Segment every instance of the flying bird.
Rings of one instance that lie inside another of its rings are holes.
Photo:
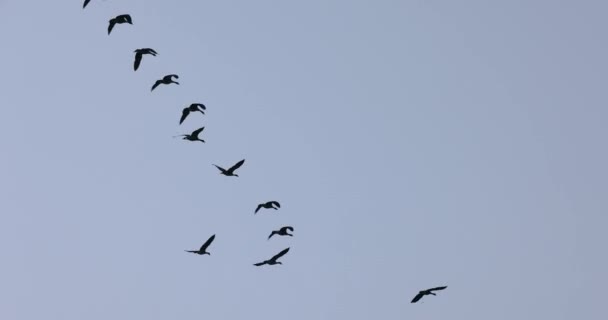
[[[183,122],[188,116],[191,112],[200,112],[204,115],[205,114],[204,110],[206,110],[206,106],[200,103],[192,103],[190,106],[183,109],[181,118],[179,123],[182,124]]]
[[[265,261],[254,264],[254,266],[261,266],[265,264],[271,265],[282,264],[282,263],[277,261],[277,260],[288,252],[290,248],[288,247],[277,254],[270,259]]]
[[[210,244],[214,241],[215,237],[215,234],[214,234],[201,246],[199,250],[192,251],[190,250],[184,250],[187,252],[193,253],[201,255],[206,255],[204,254],[210,255],[210,253],[206,251]]]
[[[179,76],[175,74],[165,75],[162,79],[157,80],[153,86],[152,85],[151,91],[152,91],[161,84],[165,84],[168,85],[172,83],[179,85],[179,82],[174,81],[173,78],[178,79],[179,79]]]
[[[447,288],[447,286],[443,286],[441,287],[437,287],[425,290],[419,291],[419,293],[415,296],[411,302],[411,303],[415,303],[420,300],[423,296],[428,295],[437,295],[431,291],[436,291],[443,290]]]
[[[108,36],[109,35],[116,24],[120,24],[127,23],[132,25],[132,19],[130,15],[128,14],[117,15],[116,17],[109,20],[108,32]]]
[[[238,162],[227,170],[214,164],[214,166],[218,168],[221,172],[219,173],[228,176],[234,176],[238,177],[238,175],[233,173],[235,170],[242,166],[245,161],[245,159],[242,160]]]
[[[265,203],[259,204],[254,212],[255,215],[261,208],[272,209],[279,210],[277,209],[281,207],[280,206],[279,202],[275,201],[270,201]]]
[[[278,230],[274,230],[268,237],[268,241],[273,235],[288,236],[293,236],[293,234],[289,234],[288,231],[294,232],[294,228],[290,226],[284,226]]]
[[[155,56],[157,55],[157,52],[154,50],[150,48],[140,48],[142,49],[137,49],[133,52],[135,52],[134,69],[136,71],[139,67],[142,60],[143,55],[145,54],[149,54]]]
[[[204,126],[200,128],[195,130],[190,134],[183,134],[175,136],[173,137],[179,137],[181,136],[183,140],[196,141],[200,141],[204,143],[206,142],[204,140],[199,138],[199,134],[203,131],[205,127]]]
[[[85,0],[83,4],[83,9],[89,4],[90,0]]]

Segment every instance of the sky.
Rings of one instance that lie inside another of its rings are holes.
[[[83,10],[81,1],[36,1],[0,0],[1,75],[0,80],[0,318],[13,320],[130,319],[344,319],[355,320],[382,319],[552,319],[606,319],[603,287],[608,286],[608,256],[605,252],[608,201],[607,100],[608,51],[606,1],[515,0],[511,1],[310,0],[306,1],[94,0]],[[180,126],[181,109],[195,101],[207,105],[206,115],[193,114]],[[153,47],[159,56],[145,56],[138,72],[132,69],[135,48]],[[125,12],[132,15],[133,25],[117,25],[108,37],[108,19]],[[410,301],[419,290],[442,285],[449,288],[412,305]],[[205,144],[172,138],[203,126]],[[226,167],[246,158],[236,177],[221,176],[213,164]],[[253,267],[289,246],[282,265]],[[174,72],[180,84],[150,89],[155,80]],[[205,257],[183,252],[197,249],[212,233],[217,235]],[[267,237],[270,232],[288,224],[294,227],[294,237]],[[253,212],[258,203],[279,200],[281,209]]]

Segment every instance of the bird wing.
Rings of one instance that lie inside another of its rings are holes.
[[[90,0],[85,0],[83,4],[83,9],[89,4]]]
[[[268,237],[269,240],[275,233],[276,235],[276,231],[272,231],[270,235]]]
[[[142,54],[141,52],[137,52],[135,56],[134,65],[134,70],[136,71],[138,68],[141,62],[142,58]]]
[[[245,161],[245,159],[242,160],[238,162],[229,169],[228,171],[232,172],[236,170],[237,169],[242,166]]]
[[[412,303],[414,303],[420,300],[424,295],[423,293],[419,292],[413,299],[411,302]]]
[[[447,286],[443,286],[441,287],[437,287],[426,290],[430,292],[433,291],[443,290],[447,288]]]
[[[152,91],[162,83],[162,82],[161,80],[157,80],[153,86],[152,85],[151,91]]]
[[[175,79],[179,79],[179,76],[175,74],[172,74],[165,76],[170,78],[168,79],[172,79],[174,77]]]
[[[183,122],[189,114],[190,112],[190,111],[188,108],[184,108],[182,112],[182,117],[181,115],[180,122],[178,123],[182,124]]]
[[[202,127],[192,132],[192,136],[196,137],[197,139],[198,137],[198,135],[203,131],[205,127]]]
[[[110,21],[109,19],[108,34],[108,35],[110,34],[116,23],[116,20],[115,19],[111,19]]]
[[[255,263],[254,266],[260,266],[266,264],[266,261],[263,262]]]
[[[122,17],[127,23],[132,24],[132,19],[130,15],[128,14],[124,14],[126,15],[122,15]]]
[[[202,109],[202,110],[206,110],[206,106],[203,104],[199,103],[195,103],[191,105],[197,107],[198,107]]]
[[[288,247],[277,254],[270,259],[271,261],[275,261],[276,263],[276,259],[277,260],[288,252],[290,248]]]
[[[215,238],[215,234],[213,235],[201,246],[200,251],[202,252],[206,251],[207,247],[212,243]]]
[[[269,202],[275,205],[279,208],[280,208],[280,206],[279,202],[275,201],[271,201]]]
[[[153,55],[157,55],[158,54],[154,49],[148,48],[148,51]]]
[[[262,204],[259,204],[256,209],[254,213],[254,214],[258,212],[263,206]]]
[[[221,172],[225,172],[226,170],[223,168],[217,165],[213,164],[214,166],[218,168]]]
[[[294,231],[294,228],[290,226],[284,226],[286,227],[282,227],[281,230],[282,232],[286,232],[284,231],[288,230],[292,232]]]

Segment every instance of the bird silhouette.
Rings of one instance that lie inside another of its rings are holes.
[[[151,91],[152,91],[161,84],[165,84],[168,85],[172,83],[179,85],[179,82],[174,81],[173,78],[178,79],[179,79],[179,76],[175,74],[165,75],[162,79],[157,80],[153,86],[152,85]]]
[[[245,161],[245,159],[242,160],[238,162],[227,170],[214,164],[214,166],[218,168],[221,172],[219,173],[228,176],[233,176],[238,177],[238,175],[233,172],[241,166],[242,166]]]
[[[281,207],[280,206],[279,202],[275,201],[268,201],[268,202],[260,204],[259,204],[254,212],[255,215],[261,208],[272,209],[279,210],[277,209]]]
[[[154,50],[150,48],[140,48],[142,49],[137,49],[135,50],[134,71],[136,71],[139,67],[142,60],[143,55],[145,54],[149,54],[155,56],[157,55],[157,52]]]
[[[277,261],[277,260],[288,252],[290,248],[288,247],[277,254],[270,259],[268,260],[262,261],[264,262],[255,263],[254,266],[261,266],[265,264],[271,265],[282,264],[282,263]]]
[[[196,141],[200,141],[204,143],[206,142],[204,140],[199,138],[199,134],[203,131],[205,127],[204,126],[200,128],[195,130],[190,134],[183,134],[175,136],[173,137],[179,137],[181,136],[183,140]]]
[[[206,255],[204,254],[210,255],[210,253],[206,251],[210,244],[214,241],[215,237],[215,234],[214,234],[201,246],[199,250],[193,250],[195,251],[189,250],[184,250],[187,252],[193,253],[201,255]]]
[[[447,288],[447,286],[443,286],[441,287],[437,287],[420,291],[419,292],[413,299],[411,302],[411,303],[415,303],[420,300],[423,296],[428,295],[437,295],[431,291],[436,291],[443,290]]]
[[[109,20],[108,32],[108,36],[109,35],[116,24],[120,24],[127,23],[132,25],[132,19],[130,15],[128,14],[117,15],[116,17]]]
[[[181,125],[191,112],[200,112],[204,115],[205,114],[204,110],[206,110],[206,106],[200,103],[192,103],[190,106],[183,109],[181,118],[180,119],[180,125]]]
[[[288,231],[294,232],[294,228],[290,226],[284,226],[278,230],[274,230],[268,237],[268,241],[273,235],[288,236],[293,236],[293,234],[289,234]]]
[[[83,9],[89,4],[90,0],[85,0],[83,4]]]

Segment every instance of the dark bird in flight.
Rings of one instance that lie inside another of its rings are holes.
[[[215,234],[214,234],[201,246],[199,250],[194,251],[188,250],[184,250],[187,252],[193,253],[201,255],[206,255],[204,254],[210,255],[210,253],[206,251],[208,247],[213,241],[215,238]]]
[[[89,4],[90,0],[85,0],[83,4],[83,9]]]
[[[263,203],[258,205],[254,213],[255,214],[262,208],[279,210],[277,209],[281,207],[280,206],[279,202],[275,201],[268,201],[270,202]]]
[[[117,15],[116,17],[109,20],[108,32],[108,36],[109,35],[116,24],[120,24],[127,23],[132,25],[132,19],[130,15],[128,14]]]
[[[293,236],[293,234],[289,234],[288,231],[294,232],[294,228],[290,226],[285,226],[277,230],[275,230],[269,235],[268,240],[274,235],[276,234],[282,236]]]
[[[136,71],[139,67],[142,60],[143,55],[145,54],[149,54],[155,56],[157,55],[157,52],[154,50],[150,48],[140,48],[142,49],[137,49],[133,52],[135,52],[134,69]]]
[[[205,127],[202,127],[194,131],[190,134],[185,134],[174,136],[175,139],[175,137],[179,137],[181,136],[183,140],[196,141],[200,141],[204,143],[206,142],[204,140],[199,138],[199,134],[203,131]]]
[[[447,286],[443,286],[441,287],[437,287],[425,290],[419,291],[419,293],[415,296],[411,302],[411,303],[415,303],[420,300],[423,296],[428,295],[437,295],[431,291],[436,291],[443,290],[447,288]]]
[[[261,266],[265,264],[271,265],[282,264],[282,263],[277,261],[277,260],[288,252],[290,248],[288,247],[277,254],[270,259],[265,261],[254,264],[254,266]]]
[[[227,170],[214,164],[221,172],[219,173],[228,176],[233,176],[238,177],[238,175],[234,173],[235,170],[242,166],[245,161],[245,159],[242,160],[238,162]]]
[[[173,78],[178,79],[179,79],[179,76],[175,74],[165,75],[162,79],[157,80],[153,86],[152,85],[151,91],[152,91],[161,84],[165,84],[168,85],[172,83],[179,85],[179,82],[174,81]]]
[[[204,110],[206,110],[206,106],[200,103],[192,103],[190,106],[183,109],[181,118],[179,123],[182,124],[183,122],[188,116],[191,112],[200,112],[204,115],[205,114]]]

